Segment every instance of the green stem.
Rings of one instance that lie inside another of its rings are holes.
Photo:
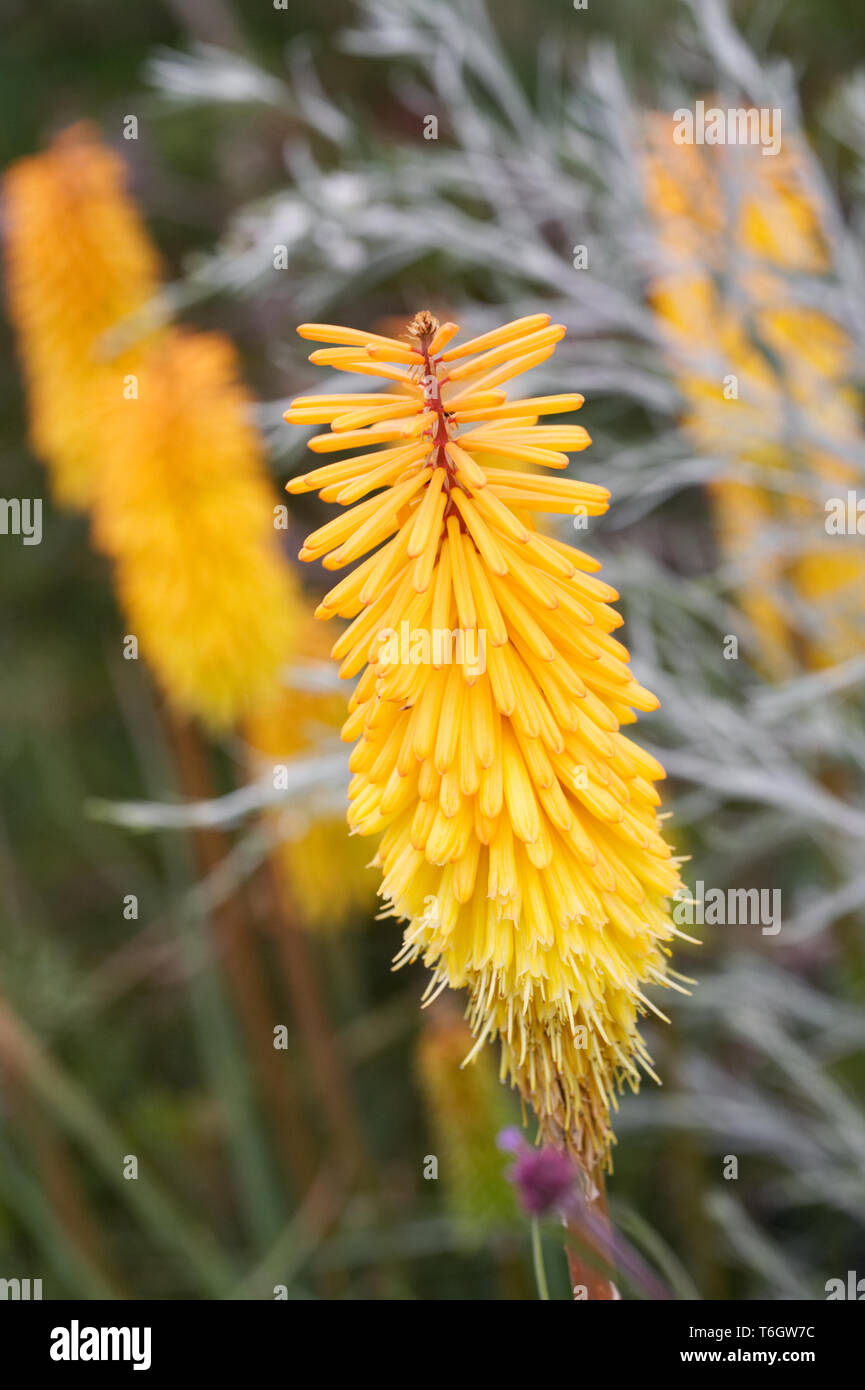
[[[550,1298],[544,1263],[541,1228],[539,1220],[535,1218],[531,1221],[532,1237],[532,1250],[534,1270],[538,1293],[538,1299],[549,1302]]]

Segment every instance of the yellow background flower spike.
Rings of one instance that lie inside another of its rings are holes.
[[[354,833],[377,836],[385,913],[407,921],[399,962],[421,958],[432,971],[430,994],[446,986],[469,991],[469,1018],[478,1042],[501,1040],[502,1068],[537,1114],[546,1139],[569,1146],[590,1169],[607,1160],[612,1137],[608,1111],[625,1079],[636,1088],[640,1064],[650,1066],[636,1023],[649,1004],[644,985],[673,985],[666,961],[675,934],[666,901],[680,886],[678,868],[656,825],[658,763],[619,730],[658,701],[631,676],[626,649],[611,635],[622,621],[608,602],[617,594],[595,576],[597,561],[537,529],[538,512],[603,514],[610,494],[602,487],[526,469],[561,466],[590,443],[586,430],[570,424],[538,425],[541,416],[580,408],[578,394],[508,404],[503,385],[551,354],[565,330],[536,314],[461,345],[426,311],[411,321],[404,344],[332,325],[301,325],[300,336],[333,345],[325,360],[339,371],[383,374],[388,394],[298,398],[285,415],[289,423],[330,423],[310,444],[314,451],[359,450],[288,482],[289,493],[318,490],[324,498],[355,505],[310,535],[300,556],[337,570],[355,564],[318,607],[318,616],[352,619],[332,650],[343,676],[358,676],[342,738],[352,742],[349,823]]]
[[[47,151],[18,162],[4,177],[8,295],[28,389],[28,407],[34,449],[48,465],[59,502],[92,512],[95,542],[113,562],[115,585],[129,631],[174,706],[216,728],[228,727],[265,696],[280,692],[280,672],[294,645],[300,599],[292,568],[279,551],[262,441],[250,418],[251,400],[240,384],[238,356],[228,338],[145,322],[144,312],[159,289],[157,255],[127,190],[125,165],[88,126],[77,125],[58,136]]]
[[[650,284],[650,299],[668,333],[675,376],[686,402],[682,426],[705,454],[765,470],[765,482],[723,476],[710,487],[720,547],[727,558],[749,565],[739,599],[759,642],[759,664],[774,679],[791,675],[802,666],[821,667],[858,654],[865,648],[862,590],[865,572],[861,546],[845,546],[825,532],[823,502],[808,494],[809,487],[844,499],[857,474],[845,454],[861,447],[861,402],[849,383],[855,368],[855,349],[845,329],[827,312],[795,298],[795,277],[826,277],[831,267],[821,228],[821,212],[800,141],[789,134],[778,157],[765,159],[758,147],[675,145],[669,138],[669,117],[657,116],[649,123],[644,184],[663,259]],[[790,549],[772,544],[771,530],[807,525],[812,541]],[[797,630],[799,611],[809,612],[814,620],[807,634]],[[701,363],[693,347],[701,342],[716,361]],[[727,182],[738,190],[735,202],[724,196]],[[808,432],[827,444],[811,443]],[[735,382],[735,395],[724,384]]]
[[[278,686],[280,671],[294,646],[299,602],[291,570],[279,550],[261,440],[249,418],[251,401],[239,381],[236,351],[223,335],[173,331],[138,362],[139,400],[118,400],[108,412],[104,431],[105,469],[93,511],[95,541],[113,560],[116,586],[127,620],[155,674],[177,706],[215,728],[228,727]]]
[[[320,935],[329,935],[368,917],[375,904],[376,875],[369,866],[370,852],[367,842],[346,834],[344,818],[339,811],[309,814],[305,806],[273,807],[263,814],[277,841],[271,853],[271,861],[286,893],[296,902],[302,924]],[[250,774],[272,779],[274,767],[302,753],[314,752],[324,733],[335,740],[344,717],[344,700],[339,691],[303,690],[286,676],[288,682],[259,702],[243,722],[242,734],[249,747]],[[299,652],[321,662],[327,658],[325,632],[309,613],[304,619],[296,642]]]
[[[158,258],[126,187],[125,163],[102,143],[92,128],[80,123],[59,134],[47,151],[19,161],[4,175],[6,274],[9,305],[28,387],[30,430],[34,452],[48,464],[59,503],[81,509],[92,501],[97,470],[93,435],[105,400],[134,368],[134,353],[126,351],[109,362],[106,335],[151,300],[159,287]]]

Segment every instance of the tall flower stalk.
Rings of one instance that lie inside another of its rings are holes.
[[[127,187],[125,166],[89,126],[77,125],[58,135],[47,150],[18,162],[4,175],[8,296],[26,382],[33,448],[48,466],[59,503],[91,512],[96,544],[109,556],[127,627],[174,707],[214,728],[227,728],[267,695],[280,691],[280,672],[294,646],[300,602],[292,571],[278,547],[261,437],[251,420],[252,402],[241,384],[237,353],[223,335],[185,332],[155,319],[150,309],[159,290],[158,257]]]
[[[280,672],[296,642],[300,602],[291,568],[280,550],[273,524],[273,504],[261,439],[250,418],[252,402],[241,383],[236,350],[224,335],[172,331],[136,363],[139,397],[129,401],[116,391],[99,437],[105,452],[99,490],[93,509],[95,541],[113,562],[116,589],[129,625],[159,681],[177,707],[213,728],[227,728],[280,686]]]
[[[17,162],[4,175],[6,289],[28,391],[30,433],[34,452],[48,464],[57,498],[64,506],[83,509],[92,501],[99,474],[99,452],[93,440],[106,400],[119,393],[118,383],[134,369],[135,352],[128,347],[109,360],[108,333],[144,307],[158,291],[159,259],[128,190],[125,165],[88,124],[79,123],[60,133],[47,150]]]
[[[855,348],[833,304],[832,268],[822,228],[823,210],[809,175],[801,139],[789,135],[777,157],[764,159],[758,147],[674,145],[669,117],[658,116],[649,122],[644,184],[662,257],[650,284],[650,298],[666,330],[675,377],[684,398],[683,427],[701,450],[728,463],[727,470],[710,487],[721,553],[741,571],[740,601],[758,640],[761,665],[776,679],[803,667],[824,667],[862,652],[865,641],[861,594],[865,568],[860,545],[826,533],[826,498],[845,498],[858,477],[855,460],[861,448],[861,402],[851,384],[855,369]]]
[[[331,427],[309,441],[313,453],[347,455],[288,482],[290,493],[313,491],[350,509],[309,536],[299,556],[331,570],[354,567],[321,601],[316,616],[352,619],[332,649],[344,678],[359,676],[342,735],[353,748],[349,822],[353,832],[377,837],[385,912],[406,922],[399,963],[421,959],[433,971],[428,993],[465,988],[477,1049],[490,1039],[501,1043],[501,1070],[536,1113],[544,1139],[577,1155],[586,1173],[597,1174],[610,1158],[610,1110],[625,1081],[637,1088],[641,1067],[654,1074],[636,1023],[650,1004],[645,985],[680,987],[667,963],[675,930],[666,901],[680,886],[678,867],[656,824],[661,765],[620,730],[658,702],[632,677],[625,648],[612,634],[622,623],[593,557],[539,529],[538,513],[591,517],[605,512],[609,494],[603,487],[536,471],[567,468],[569,454],[591,443],[585,430],[568,421],[539,425],[541,416],[572,415],[583,403],[578,394],[508,399],[504,384],[549,358],[565,331],[545,314],[530,315],[465,343],[454,342],[459,328],[422,311],[413,319],[403,340],[325,324],[301,324],[300,336],[327,345],[311,353],[312,363],[387,380],[385,393],[299,397],[285,415],[290,423]]]

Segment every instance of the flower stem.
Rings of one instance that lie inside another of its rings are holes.
[[[577,1217],[570,1217],[565,1220],[565,1228],[584,1247],[588,1246],[589,1258],[584,1257],[569,1239],[565,1242],[571,1285],[575,1300],[581,1298],[583,1288],[588,1301],[615,1301],[621,1296],[604,1268],[610,1265],[611,1246],[603,1175],[597,1171],[591,1174],[589,1190],[595,1194],[586,1200],[593,1218],[592,1227],[599,1228],[604,1235],[588,1237]]]
[[[532,1235],[532,1249],[534,1270],[538,1293],[538,1298],[543,1301],[549,1301],[550,1297],[547,1283],[544,1263],[541,1227],[538,1218],[534,1218],[531,1223]]]

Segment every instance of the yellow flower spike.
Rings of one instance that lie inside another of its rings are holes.
[[[238,384],[235,354],[229,342],[215,335],[184,334],[144,313],[159,289],[157,256],[127,191],[124,163],[84,124],[60,134],[45,152],[15,164],[4,178],[8,296],[27,382],[34,449],[46,460],[60,502],[92,511],[95,540],[111,558],[126,626],[174,705],[214,727],[227,727],[277,679],[293,640],[297,602],[293,572],[279,551],[261,441],[248,419],[251,403]],[[341,403],[324,420],[347,409]]]
[[[114,563],[116,586],[129,631],[138,637],[142,653],[175,705],[215,728],[228,727],[278,682],[279,672],[293,646],[299,603],[291,570],[280,553],[260,438],[248,419],[250,400],[238,382],[236,353],[228,340],[216,334],[193,334],[173,330],[137,363],[139,398],[119,401],[107,412],[103,433],[103,474],[93,506],[94,538]]]
[[[291,492],[316,487],[351,509],[310,536],[300,558],[358,564],[316,611],[353,620],[334,648],[345,675],[360,674],[342,737],[356,742],[348,822],[359,835],[375,835],[385,911],[407,923],[398,963],[420,959],[432,970],[431,988],[465,989],[476,1046],[499,1039],[502,1071],[535,1110],[545,1135],[594,1167],[607,1161],[612,1137],[609,1113],[624,1082],[636,1087],[650,1060],[636,1030],[639,1017],[653,1006],[643,987],[673,985],[666,962],[675,935],[667,903],[680,884],[676,867],[658,829],[654,786],[664,770],[618,730],[657,702],[630,675],[627,651],[610,634],[622,621],[608,603],[617,593],[594,575],[596,560],[535,528],[538,512],[602,514],[610,498],[606,488],[525,470],[525,464],[560,469],[590,440],[581,427],[537,424],[543,416],[577,410],[584,399],[575,393],[508,402],[501,384],[549,355],[563,330],[536,314],[447,349],[457,330],[421,312],[409,325],[405,343],[375,349],[384,380],[405,371],[404,426],[421,421],[421,438],[404,475],[392,473],[383,412],[396,402],[371,394],[343,432],[344,412],[332,411],[332,434],[317,437],[315,448],[361,450],[289,484]],[[355,348],[354,362],[374,336],[330,325],[303,325],[302,336]],[[363,476],[381,490],[359,503]],[[290,421],[307,409],[305,396],[286,413]]]
[[[330,935],[363,918],[375,902],[375,873],[368,867],[369,845],[359,838],[346,836],[344,818],[338,813],[308,817],[303,808],[274,808],[265,812],[265,822],[277,841],[270,860],[290,899],[298,905],[300,923],[312,932]],[[319,746],[322,728],[329,729],[335,738],[344,714],[344,702],[340,694],[302,689],[298,683],[272,689],[250,711],[242,724],[242,734],[248,746],[250,774],[271,779],[274,767]],[[321,628],[304,616],[295,650],[305,657],[321,661],[327,656]]]
[[[721,551],[735,562],[750,562],[739,600],[756,633],[761,667],[773,678],[791,676],[801,665],[823,667],[865,650],[865,623],[861,595],[865,566],[861,551],[826,535],[823,502],[806,495],[816,481],[825,497],[843,498],[855,482],[855,469],[844,455],[861,447],[861,401],[850,385],[856,353],[845,329],[823,310],[798,301],[789,286],[796,276],[827,277],[832,270],[822,228],[822,211],[807,170],[801,138],[788,134],[776,159],[762,159],[759,148],[675,145],[670,139],[669,117],[655,116],[648,122],[645,170],[646,194],[664,261],[650,284],[650,301],[668,331],[671,363],[687,405],[681,424],[698,447],[737,466],[755,466],[780,475],[777,488],[726,476],[711,484],[710,492]],[[805,526],[816,540],[793,555],[766,545],[766,533],[784,526]],[[737,382],[737,397],[724,400],[721,380],[693,359],[698,344],[715,344],[715,354]],[[794,413],[804,419],[811,434],[838,441],[837,454],[791,434],[789,420]],[[793,597],[815,620],[809,631],[800,632]],[[734,184],[735,198],[725,199],[726,183]]]
[[[158,259],[127,190],[124,162],[84,123],[58,134],[48,150],[15,163],[4,176],[6,282],[10,317],[15,329],[27,385],[31,438],[34,452],[48,465],[59,503],[82,510],[92,501],[98,458],[93,439],[107,401],[119,397],[125,377],[134,371],[135,352],[110,345],[109,335],[150,301],[158,289]],[[134,348],[141,347],[143,327],[139,324]]]

